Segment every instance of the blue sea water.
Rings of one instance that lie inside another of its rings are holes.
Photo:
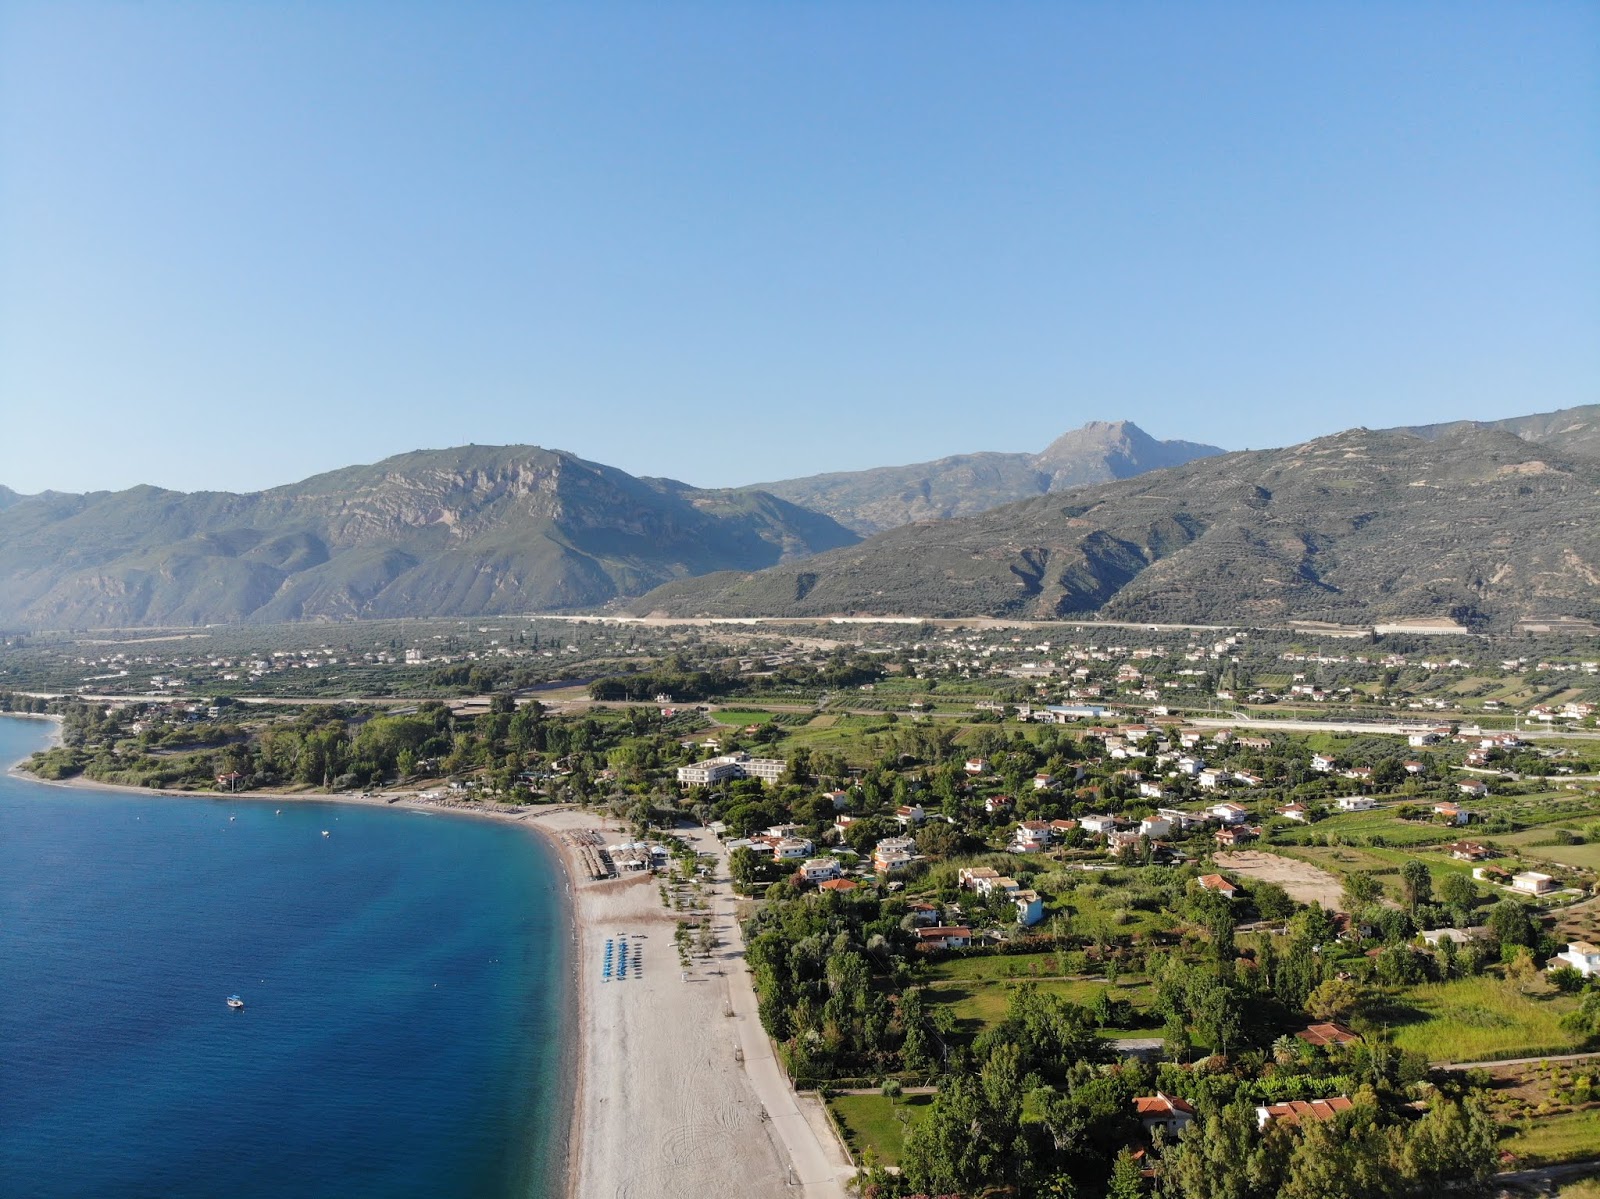
[[[571,1097],[563,1034],[572,1027],[570,931],[555,853],[530,831],[482,820],[336,804],[148,796],[78,791],[0,776],[0,1194],[12,1199],[76,1197],[466,1197],[538,1199],[559,1194]],[[43,723],[0,718],[0,768],[46,744],[50,730]],[[247,1007],[230,1012],[224,998],[237,991]]]

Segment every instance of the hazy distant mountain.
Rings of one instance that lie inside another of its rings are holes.
[[[1546,444],[1565,454],[1600,457],[1600,404],[1579,406],[1552,412],[1486,422],[1461,421],[1405,428],[1401,430],[1431,439],[1470,428],[1495,430],[1509,432],[1533,443]]]
[[[8,487],[0,484],[0,511],[27,498]]]
[[[758,491],[705,491],[670,480],[644,479],[564,453],[532,447],[473,447],[411,453],[254,494],[180,493],[149,487],[84,495],[45,494],[0,509],[0,625],[78,627],[514,612],[591,606],[644,591],[675,577],[726,569],[754,569],[858,540],[833,520]]]
[[[1122,478],[1224,452],[1217,447],[1181,441],[1156,441],[1130,421],[1093,422],[1067,433],[1038,454],[986,452],[953,456],[926,463],[826,474],[754,485],[760,489],[828,515],[860,533],[869,534],[915,522],[973,514],[1033,496]]]
[[[1284,449],[1226,454],[1060,496],[1041,497],[966,518],[900,527],[855,546],[758,573],[718,575],[672,583],[631,604],[632,609],[685,615],[986,614],[1049,618],[1078,615],[1155,622],[1244,622],[1299,618],[1361,623],[1384,617],[1451,615],[1474,623],[1505,625],[1519,618],[1561,615],[1600,618],[1600,461],[1538,445],[1504,431],[1468,426],[1424,436],[1402,430],[1349,431]]]

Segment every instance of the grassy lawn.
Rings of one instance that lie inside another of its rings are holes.
[[[1507,847],[1514,847],[1518,853],[1527,858],[1536,858],[1571,866],[1600,871],[1600,843],[1591,843],[1579,845],[1542,845],[1536,843],[1550,840],[1551,834],[1550,829],[1535,829],[1504,837],[1495,838],[1497,844]],[[1580,830],[1593,820],[1589,818],[1576,823]]]
[[[1592,1158],[1600,1151],[1600,1109],[1591,1109],[1539,1117],[1519,1124],[1516,1132],[1501,1145],[1517,1156],[1523,1166],[1543,1165]],[[1600,1197],[1600,1187],[1594,1187],[1589,1193]],[[1569,1191],[1563,1188],[1561,1195],[1568,1195]],[[1586,1192],[1572,1191],[1580,1196]]]
[[[710,712],[711,718],[720,724],[741,727],[751,724],[761,724],[771,719],[772,713],[762,709],[726,709]]]
[[[1317,822],[1312,828],[1316,835],[1323,836],[1332,833],[1344,837],[1360,837],[1381,836],[1391,845],[1428,844],[1457,839],[1461,834],[1459,829],[1439,824],[1402,820],[1389,811],[1378,811],[1332,816]],[[1421,807],[1424,801],[1418,800],[1413,802]]]
[[[880,1095],[838,1095],[827,1101],[844,1134],[848,1147],[859,1163],[869,1150],[876,1161],[886,1165],[898,1165],[907,1133],[926,1116],[933,1099],[932,1095],[907,1095],[895,1101]]]
[[[1583,1049],[1583,1039],[1560,1028],[1560,1017],[1575,1007],[1576,1000],[1556,994],[1539,982],[1533,995],[1525,995],[1513,984],[1489,975],[1443,983],[1425,983],[1397,994],[1388,1018],[1396,1046],[1420,1053],[1431,1061],[1470,1061],[1573,1052]]]
[[[971,1037],[998,1024],[1006,1017],[1014,990],[1028,979],[1006,980],[996,979],[957,979],[931,983],[925,995],[929,1003],[947,1005],[957,1021],[960,1036]],[[1088,1008],[1106,987],[1104,982],[1096,980],[1042,980],[1035,984],[1042,993],[1056,996]],[[1134,1008],[1136,1025],[1147,1010],[1153,997],[1153,987],[1146,981],[1128,982],[1120,980],[1112,990],[1115,997],[1129,1001]],[[1155,1023],[1145,1020],[1146,1027],[1101,1029],[1102,1034],[1109,1037],[1128,1037],[1149,1036]]]

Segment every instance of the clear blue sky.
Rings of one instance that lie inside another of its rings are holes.
[[[354,3],[0,2],[0,481],[21,490],[161,486],[251,489],[416,447],[534,442],[641,472],[717,486],[987,449],[1034,449],[1089,418],[1132,418],[1151,432],[1240,448],[1284,444],[1344,427],[1505,416],[1600,400],[1600,6],[1592,3],[1005,3]]]

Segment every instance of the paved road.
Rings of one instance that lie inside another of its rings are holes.
[[[726,979],[737,1038],[748,1077],[790,1159],[793,1174],[800,1185],[800,1193],[808,1199],[846,1199],[846,1183],[854,1177],[854,1171],[828,1124],[815,1099],[798,1097],[775,1056],[770,1041],[760,1023],[754,988],[743,965],[743,937],[735,916],[736,899],[727,872],[727,858],[721,844],[705,830],[681,831],[699,852],[716,854],[720,864],[711,899],[713,924],[719,939],[734,951]]]

